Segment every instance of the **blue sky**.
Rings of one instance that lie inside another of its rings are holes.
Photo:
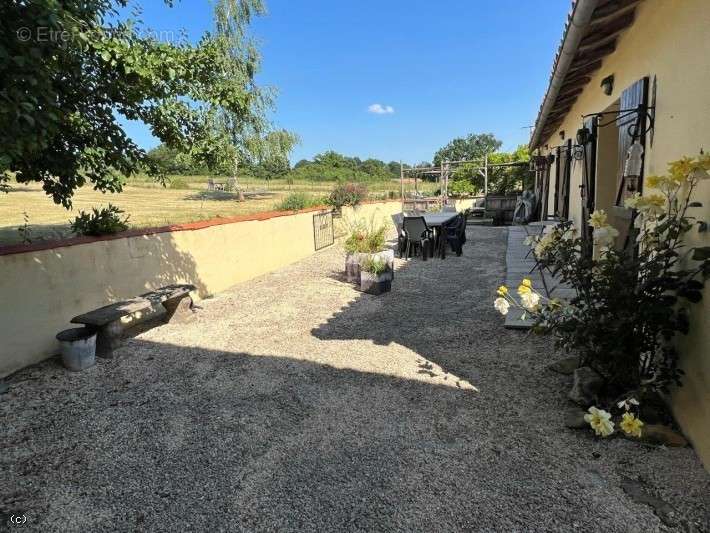
[[[506,150],[528,141],[529,131],[545,91],[551,66],[570,4],[569,0],[267,0],[268,15],[253,24],[253,33],[260,43],[263,60],[259,83],[278,87],[279,95],[273,122],[300,135],[302,142],[291,156],[293,162],[330,149],[349,155],[410,162],[431,160],[434,152],[453,138],[469,133],[492,132],[503,141]],[[212,5],[209,0],[179,0],[171,10],[155,0],[137,0],[144,10],[142,17],[146,25],[159,32],[175,32],[184,29],[193,42],[212,25]],[[127,133],[146,149],[158,144],[143,125],[129,124]]]

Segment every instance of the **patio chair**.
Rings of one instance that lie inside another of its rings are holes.
[[[213,179],[211,178],[209,178],[207,182],[207,190],[210,191],[214,191],[215,189],[215,183]]]
[[[397,251],[400,258],[404,257],[403,256],[406,244],[406,235],[403,230],[403,224],[404,216],[402,213],[399,213],[391,215],[392,220],[397,232]]]
[[[466,230],[468,225],[468,219],[470,214],[470,210],[465,210],[465,211],[461,213],[462,222],[461,233],[461,240],[462,244],[465,244],[467,240]]]
[[[406,239],[405,248],[405,257],[408,258],[418,247],[421,251],[423,260],[427,260],[428,256],[433,256],[433,236],[431,231],[427,225],[424,217],[416,216],[414,217],[404,217],[403,222],[403,230]]]
[[[444,227],[446,241],[451,247],[452,251],[454,251],[457,256],[461,256],[462,252],[463,244],[465,240],[465,219],[461,214],[451,223]]]

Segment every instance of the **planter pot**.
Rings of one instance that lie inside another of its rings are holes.
[[[345,268],[346,278],[348,282],[359,284],[360,282],[360,267],[362,258],[367,254],[357,253],[347,253],[345,263]]]
[[[69,371],[81,371],[96,364],[96,333],[87,328],[72,328],[60,332],[56,337],[60,344],[63,364]]]
[[[394,259],[395,255],[394,250],[385,250],[372,255],[381,259],[387,264],[391,278],[394,279]]]
[[[394,275],[394,250],[385,250],[374,254],[364,253],[349,253],[346,255],[345,268],[346,278],[348,282],[359,284],[361,280],[360,277],[361,265],[368,257],[378,257],[386,263],[389,269],[390,279],[393,279]]]
[[[360,286],[360,290],[369,294],[378,295],[390,291],[393,277],[391,271],[384,272],[378,275],[370,273],[371,272],[362,271],[360,275],[361,279]]]

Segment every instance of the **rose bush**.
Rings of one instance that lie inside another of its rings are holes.
[[[511,296],[506,287],[499,288],[495,306],[504,315],[512,305],[521,307],[534,320],[533,331],[554,335],[559,346],[580,354],[580,366],[590,366],[604,379],[608,398],[614,398],[629,391],[646,392],[667,392],[671,384],[681,385],[683,372],[678,365],[678,354],[673,340],[677,333],[687,334],[689,330],[688,307],[701,300],[704,283],[710,273],[710,247],[687,247],[684,237],[694,227],[704,230],[707,224],[691,215],[693,209],[703,206],[691,200],[699,181],[710,178],[710,157],[702,154],[696,158],[684,158],[670,164],[668,176],[649,176],[645,183],[659,192],[644,196],[636,195],[626,201],[626,207],[633,209],[634,216],[627,247],[616,243],[620,231],[609,224],[605,211],[595,211],[587,222],[593,229],[592,243],[580,238],[570,221],[560,224],[542,238],[529,241],[541,266],[551,272],[563,283],[573,288],[576,295],[566,302],[546,298],[524,282],[518,289],[518,299]],[[629,419],[625,424],[631,429],[634,421]]]

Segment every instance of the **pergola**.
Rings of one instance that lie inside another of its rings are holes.
[[[529,162],[489,163],[488,158],[488,154],[483,159],[471,160],[444,161],[441,165],[437,166],[415,167],[405,167],[400,160],[400,184],[402,205],[404,210],[405,196],[405,178],[407,174],[413,174],[415,191],[417,191],[417,181],[418,177],[423,175],[436,176],[437,181],[440,185],[440,193],[439,198],[443,205],[448,204],[448,187],[449,179],[455,169],[459,166],[465,164],[470,164],[477,165],[473,168],[478,174],[484,178],[484,197],[488,195],[488,185],[489,169],[520,166],[528,166]]]

